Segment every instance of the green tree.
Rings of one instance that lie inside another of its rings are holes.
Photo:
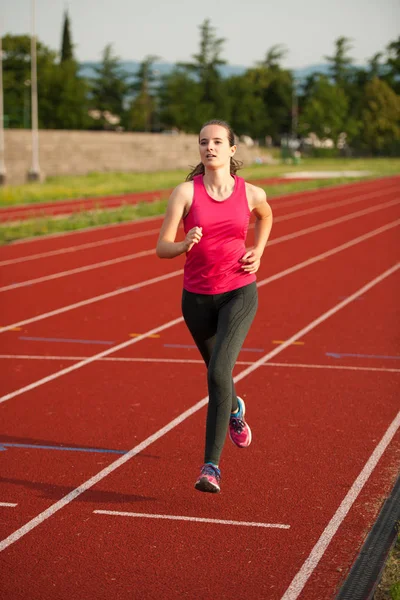
[[[62,129],[86,129],[90,124],[88,113],[88,97],[89,87],[86,81],[79,76],[79,66],[73,56],[73,49],[68,12],[65,10],[64,17],[60,64],[55,63],[49,68],[48,75],[43,84],[41,91],[41,113],[43,122],[47,128]]]
[[[247,72],[246,74],[238,76],[234,76],[227,79],[224,86],[225,91],[227,118],[236,134],[239,135],[247,135],[256,139],[264,138],[268,130],[270,121],[266,109],[263,96],[263,88],[259,84],[254,72]]]
[[[157,107],[157,91],[156,86],[158,79],[157,74],[154,69],[154,64],[160,57],[153,55],[148,55],[142,62],[135,77],[135,82],[130,85],[130,90],[134,93],[134,97],[127,112],[125,120],[128,129],[138,131],[149,131],[157,128],[156,121],[159,117],[156,113]]]
[[[362,121],[362,127],[360,131],[360,139],[361,147],[374,154],[392,154],[400,152],[400,96],[395,93],[386,82],[376,78],[365,85],[363,106],[361,111]]]
[[[337,39],[335,43],[335,53],[331,56],[325,56],[325,58],[330,64],[330,74],[335,83],[342,85],[347,81],[352,71],[353,59],[348,54],[352,47],[351,39],[343,36]]]
[[[202,90],[200,84],[191,77],[187,70],[177,66],[172,72],[162,77],[159,92],[160,116],[160,121],[162,129],[170,129],[175,127],[183,131],[196,133],[204,122],[212,116],[205,115],[204,106],[201,102],[202,96]]]
[[[78,65],[72,60],[67,60],[59,65],[55,64],[49,68],[47,77],[43,79],[40,89],[40,113],[42,126],[46,128],[55,129],[84,129],[89,128],[91,121],[88,115],[89,107],[88,100],[89,84],[77,75]]]
[[[200,48],[199,53],[193,55],[194,62],[188,63],[179,63],[179,66],[187,69],[196,79],[199,83],[202,91],[201,102],[205,105],[203,108],[205,114],[210,115],[206,118],[220,114],[224,109],[224,101],[222,89],[222,78],[219,72],[218,68],[227,62],[221,58],[222,49],[225,39],[216,37],[215,29],[211,24],[209,19],[205,19],[199,27],[200,31]]]
[[[258,62],[254,68],[249,69],[246,73],[247,80],[256,97],[262,100],[263,107],[262,114],[260,114],[260,122],[255,128],[258,132],[255,137],[263,137],[268,134],[278,142],[281,135],[290,132],[291,128],[291,118],[292,98],[293,78],[291,72],[281,67],[281,62],[286,55],[287,51],[282,45],[276,45],[267,50],[264,60]],[[257,114],[260,108],[257,108]]]
[[[66,10],[64,14],[64,19],[62,37],[61,59],[61,63],[69,60],[73,60],[73,46],[71,41],[70,30],[70,25],[68,13]]]
[[[96,77],[91,80],[90,102],[92,110],[98,111],[103,115],[108,112],[119,118],[123,117],[125,109],[125,102],[129,89],[128,76],[121,67],[119,58],[113,54],[112,45],[108,44],[104,49],[100,66],[95,67]],[[93,122],[93,128],[102,128],[107,127],[107,122],[103,118]]]
[[[287,49],[284,45],[280,44],[276,44],[269,49],[266,53],[264,60],[260,61],[257,65],[271,71],[281,71],[281,62],[287,55]]]
[[[346,131],[349,102],[345,92],[337,85],[330,82],[326,76],[320,76],[314,83],[313,89],[304,104],[302,112],[299,122],[299,128],[303,135],[314,133],[321,139],[331,138],[336,144],[341,133]]]
[[[393,88],[398,95],[400,92],[400,35],[398,39],[388,44],[386,48],[385,79],[389,86]]]
[[[4,113],[6,126],[19,128],[24,127],[29,128],[31,122],[30,111],[31,81],[31,38],[27,35],[19,35],[15,36],[8,34],[3,39],[3,76],[4,98]],[[38,40],[37,45],[37,61],[39,108],[39,122],[41,126],[45,126],[42,113],[43,90],[47,88],[47,82],[52,68],[56,60],[56,54]]]
[[[382,52],[378,52],[373,55],[368,61],[368,78],[371,79],[378,77],[382,74],[382,68],[383,66],[381,62],[383,56]]]

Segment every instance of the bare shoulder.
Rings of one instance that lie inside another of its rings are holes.
[[[262,188],[249,183],[245,181],[246,190],[246,194],[250,210],[252,210],[257,207],[267,202],[267,198],[266,193]]]
[[[175,187],[170,196],[171,200],[174,199],[183,200],[184,202],[191,201],[193,197],[193,184],[192,180],[187,182],[184,182]]]
[[[167,206],[166,217],[168,221],[170,218],[175,219],[184,217],[190,209],[193,199],[193,181],[183,182],[174,188],[169,198]]]

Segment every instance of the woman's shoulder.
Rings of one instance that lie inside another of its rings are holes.
[[[177,197],[187,199],[192,199],[193,195],[193,181],[186,181],[177,185],[173,190],[171,195],[171,199],[172,197],[176,198]]]
[[[245,183],[246,194],[249,204],[253,208],[258,205],[262,203],[266,202],[267,197],[266,193],[264,189],[258,186],[256,186],[246,181]]]

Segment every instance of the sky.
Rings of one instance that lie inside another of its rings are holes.
[[[356,64],[362,65],[377,52],[383,51],[388,43],[397,39],[400,34],[400,0],[196,0],[88,0],[0,0],[0,34],[29,34],[31,30],[31,6],[36,5],[36,30],[38,39],[53,50],[60,51],[63,16],[64,9],[68,8],[75,58],[80,62],[101,60],[102,52],[107,44],[112,44],[114,53],[122,60],[142,61],[148,55],[157,55],[161,62],[173,63],[191,60],[192,55],[199,51],[199,26],[206,18],[210,19],[218,37],[225,38],[222,56],[229,64],[248,67],[263,59],[272,45],[281,44],[287,48],[287,55],[281,64],[286,68],[300,68],[325,62],[324,56],[333,54],[335,40],[342,35],[351,38],[353,46],[350,54]]]

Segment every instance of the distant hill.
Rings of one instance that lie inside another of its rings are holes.
[[[290,69],[296,78],[300,79],[304,79],[313,73],[318,72],[327,74],[329,69],[329,64],[317,64],[295,69]],[[249,67],[231,65],[227,64],[220,67],[220,72],[223,78],[228,78],[237,75],[243,74]],[[97,62],[82,62],[80,65],[80,74],[85,77],[96,77],[95,68],[101,64]],[[140,63],[135,61],[121,61],[120,66],[126,73],[133,76],[137,73]],[[159,75],[164,75],[170,73],[176,65],[171,63],[154,63],[154,71],[157,71]]]

